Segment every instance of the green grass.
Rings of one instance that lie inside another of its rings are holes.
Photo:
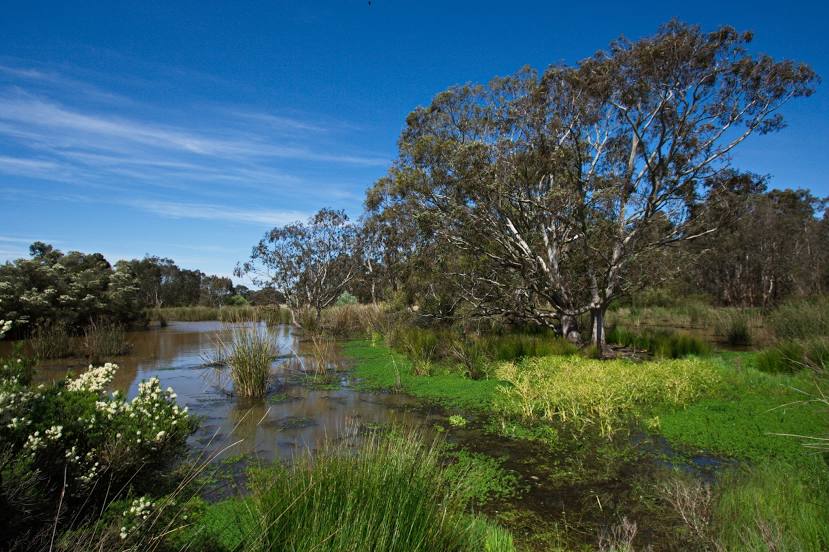
[[[422,551],[475,551],[489,549],[497,552],[513,550],[510,539],[490,524],[472,518],[467,512],[471,497],[466,473],[451,474],[440,465],[440,445],[423,445],[417,435],[392,434],[383,436],[374,434],[364,443],[356,454],[336,448],[325,448],[310,456],[299,457],[290,467],[277,465],[255,472],[251,484],[251,501],[257,528],[245,538],[244,550],[340,551],[345,550]]]
[[[783,374],[767,374],[751,368],[752,356],[743,357],[735,355],[709,361],[717,370],[720,380],[710,396],[682,408],[664,407],[656,414],[660,431],[672,442],[717,454],[759,462],[775,459],[791,462],[809,463],[814,461],[814,455],[805,449],[800,440],[774,434],[792,434],[808,436],[825,436],[828,428],[825,407],[813,402],[804,402],[819,390],[810,373],[791,376]],[[733,363],[742,358],[749,367],[735,367]]]
[[[343,353],[355,361],[354,375],[361,380],[360,385],[366,389],[399,389],[419,398],[458,408],[489,411],[496,396],[499,382],[492,379],[472,380],[455,373],[438,374],[430,376],[418,376],[413,373],[411,361],[403,355],[393,351],[381,343],[373,344],[367,340],[353,340],[344,344]]]
[[[756,367],[763,372],[777,373],[783,372],[790,373],[797,372],[806,368],[816,370],[823,370],[829,367],[829,338],[823,337],[814,337],[805,339],[783,341],[772,347],[758,354],[756,360]]]
[[[774,310],[767,318],[767,322],[778,339],[802,339],[820,336],[829,336],[829,297],[826,296],[808,300],[786,303]]]
[[[230,378],[233,384],[233,394],[244,397],[262,397],[266,395],[271,373],[271,364],[278,354],[278,350],[274,338],[267,330],[263,331],[258,327],[251,328],[243,327],[233,327],[229,330],[231,336],[229,342],[218,341],[216,345],[215,362],[218,371],[228,370]]]
[[[806,551],[829,550],[829,524],[826,517],[829,510],[828,480],[825,465],[804,470],[802,466],[773,462],[760,464],[746,470],[738,470],[721,483],[719,496],[713,511],[716,527],[716,539],[722,550],[779,551]]]

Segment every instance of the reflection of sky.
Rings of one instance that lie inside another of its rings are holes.
[[[201,427],[190,439],[194,448],[216,452],[239,439],[243,442],[229,450],[227,454],[254,454],[263,459],[286,458],[305,448],[315,448],[327,438],[338,437],[357,425],[371,425],[391,422],[416,423],[413,415],[404,411],[413,401],[403,395],[364,393],[348,387],[347,377],[341,378],[345,386],[331,390],[315,390],[287,381],[286,374],[295,372],[310,361],[306,357],[308,343],[299,339],[287,325],[266,330],[262,324],[257,331],[269,331],[276,341],[281,356],[272,364],[278,388],[270,399],[255,401],[233,398],[221,389],[214,369],[203,366],[214,350],[217,336],[229,342],[231,326],[217,322],[173,322],[168,327],[130,333],[128,339],[134,346],[130,355],[116,358],[118,366],[114,386],[132,398],[137,392],[139,382],[157,376],[163,387],[172,387],[178,395],[178,402],[202,419]],[[55,379],[63,376],[67,369],[67,362],[56,361],[40,370],[40,379]],[[84,367],[69,366],[75,373]]]

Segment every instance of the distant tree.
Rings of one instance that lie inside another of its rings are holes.
[[[74,251],[65,254],[44,242],[34,242],[30,248],[31,258],[20,259],[0,265],[0,310],[5,318],[24,323],[16,326],[17,332],[49,324],[64,324],[77,331],[93,321],[107,319],[126,324],[141,322],[144,316],[139,286],[132,274],[123,270],[115,270],[100,253],[86,254]]]
[[[806,190],[774,190],[767,192],[755,189],[754,193],[746,194],[728,189],[723,195],[732,195],[732,200],[719,202],[709,209],[729,219],[716,234],[708,235],[689,246],[693,253],[694,262],[688,265],[686,275],[693,289],[704,291],[723,305],[770,307],[792,297],[804,297],[828,291],[824,279],[829,270],[829,244],[824,217],[820,219],[827,201],[819,199]]]
[[[208,306],[217,307],[225,304],[226,300],[234,294],[234,288],[232,280],[228,277],[212,275],[208,276],[203,276],[201,280],[200,300],[199,301],[201,305]]]
[[[323,308],[332,305],[357,275],[355,256],[356,229],[343,211],[323,209],[304,223],[300,222],[272,229],[253,249],[249,261],[237,266],[236,274],[251,276],[257,285],[269,286],[284,296],[287,304],[293,314],[297,308],[308,307],[314,309],[318,319]]]
[[[729,153],[753,132],[764,134],[784,127],[779,108],[791,98],[811,95],[817,76],[808,66],[750,54],[744,49],[753,37],[727,26],[706,34],[700,28],[672,21],[652,37],[633,42],[621,38],[575,67],[551,66],[541,75],[527,68],[510,77],[494,79],[488,86],[466,85],[437,94],[430,106],[411,112],[400,140],[400,156],[387,176],[368,194],[373,203],[417,222],[400,224],[406,228],[417,227],[439,240],[456,289],[480,316],[501,315],[555,327],[570,337],[578,336],[577,316],[591,314],[591,342],[601,349],[604,342],[604,313],[613,299],[647,285],[663,269],[670,247],[714,232],[717,224],[706,224],[706,197],[714,191],[703,184],[728,165]]]

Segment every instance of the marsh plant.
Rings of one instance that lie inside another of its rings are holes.
[[[272,361],[280,354],[274,335],[257,323],[252,326],[246,325],[236,325],[225,327],[224,331],[216,336],[214,352],[207,362],[215,368],[218,377],[227,376],[231,380],[234,395],[249,398],[259,398],[265,396],[270,381]]]
[[[44,360],[71,357],[75,355],[77,350],[76,340],[71,334],[68,327],[65,323],[58,322],[54,323],[42,325],[35,328],[28,342],[33,355],[40,360]]]
[[[84,334],[81,342],[84,356],[91,362],[100,362],[105,359],[126,354],[132,349],[132,345],[127,341],[126,331],[122,325],[108,322],[93,323],[84,329]]]
[[[751,345],[753,338],[752,326],[754,323],[754,317],[749,309],[728,309],[717,313],[714,329],[716,335],[724,339],[729,345],[736,346],[746,346]]]
[[[336,357],[336,349],[334,340],[323,335],[317,334],[312,334],[310,338],[310,344],[309,348],[311,364],[311,370],[305,370],[306,374],[310,374],[314,381],[319,382],[327,379],[329,373],[328,369]]]

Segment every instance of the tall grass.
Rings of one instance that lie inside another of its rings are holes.
[[[714,328],[715,335],[721,337],[729,344],[735,346],[746,346],[751,345],[753,338],[751,326],[752,322],[752,316],[750,311],[745,309],[729,309],[717,313]]]
[[[92,363],[101,362],[115,356],[126,354],[131,350],[132,346],[127,340],[126,331],[123,326],[114,323],[104,322],[99,323],[91,323],[84,331],[84,335],[82,341],[82,348],[85,357]]]
[[[818,473],[804,473],[802,469],[790,465],[772,462],[755,466],[745,471],[734,473],[721,484],[722,490],[714,510],[717,540],[721,550],[761,550],[765,551],[812,550],[829,550],[829,524],[825,518],[829,509],[829,495],[826,491],[827,483],[825,469]]]
[[[505,532],[466,514],[470,502],[464,477],[450,476],[440,463],[439,446],[424,445],[416,434],[382,436],[375,434],[368,437],[357,453],[329,445],[313,454],[300,457],[289,467],[278,465],[254,473],[251,484],[255,529],[248,537],[244,549],[265,551],[278,550],[310,551],[373,550],[392,552],[443,551],[510,551],[514,549],[510,538]]]
[[[681,358],[689,356],[701,356],[710,354],[712,348],[700,338],[683,333],[671,332],[663,330],[647,330],[640,333],[632,332],[623,328],[615,327],[608,330],[605,338],[609,342],[642,351],[647,351],[660,358]]]
[[[234,323],[261,320],[270,325],[286,324],[291,322],[290,312],[286,307],[266,305],[268,306],[227,306],[217,307],[199,306],[177,307],[165,307],[153,309],[149,312],[151,320],[164,321],[217,321]]]
[[[829,338],[823,337],[814,337],[806,339],[782,341],[776,345],[757,354],[754,365],[761,371],[773,373],[792,373],[807,368],[815,370],[823,370],[829,367]]]
[[[791,302],[782,305],[770,313],[767,318],[767,322],[778,339],[803,339],[821,336],[829,336],[829,297],[824,296],[806,301]]]
[[[253,327],[235,326],[226,329],[230,336],[230,340],[216,339],[216,350],[213,364],[222,375],[227,368],[233,387],[233,393],[241,397],[256,398],[263,397],[267,392],[271,374],[271,365],[274,359],[278,356],[279,352],[274,339],[267,330],[262,329],[258,325]]]
[[[44,360],[70,357],[76,354],[77,346],[74,338],[70,333],[68,327],[62,323],[57,323],[46,326],[39,326],[33,332],[28,342],[33,355],[38,359]]]

